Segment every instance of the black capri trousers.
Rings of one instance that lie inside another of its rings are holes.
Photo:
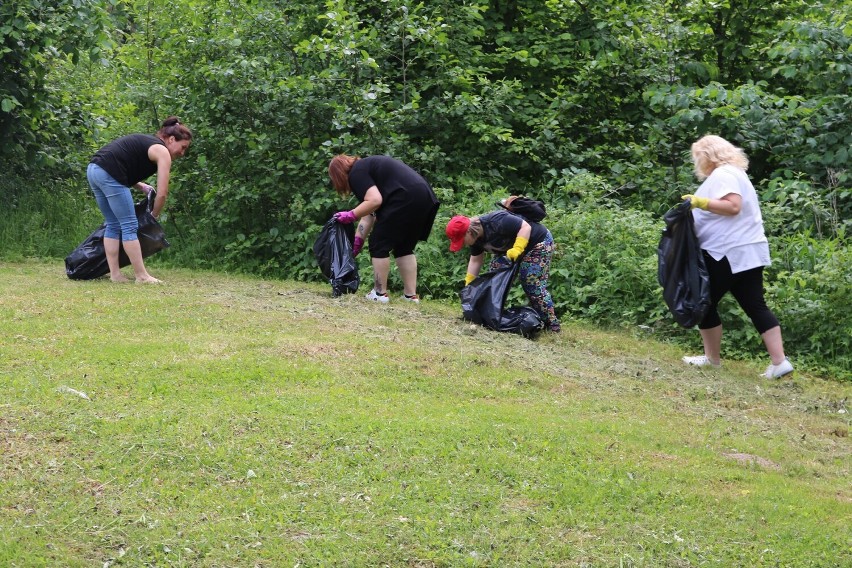
[[[779,325],[779,321],[770,309],[766,305],[764,297],[763,274],[764,267],[757,267],[736,274],[732,274],[728,259],[724,257],[717,262],[707,251],[703,251],[705,262],[708,270],[711,294],[711,305],[703,320],[699,325],[699,329],[711,329],[722,324],[717,308],[718,303],[729,290],[760,334]]]

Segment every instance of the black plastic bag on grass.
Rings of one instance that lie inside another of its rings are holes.
[[[529,306],[504,308],[511,285],[519,269],[519,263],[513,264],[493,270],[479,276],[459,292],[464,319],[496,331],[514,333],[527,337],[535,336],[544,326],[537,312]]]
[[[685,328],[689,328],[701,322],[710,306],[710,293],[709,276],[698,240],[695,233],[690,201],[686,200],[666,213],[663,218],[666,225],[658,246],[658,282],[663,288],[663,298],[676,322]]]
[[[98,278],[109,273],[109,269],[103,243],[106,225],[102,225],[92,233],[73,251],[65,258],[66,274],[70,279],[79,280],[88,280]],[[164,229],[151,213],[156,192],[151,190],[148,196],[134,205],[138,223],[138,229],[137,234],[143,258],[146,258],[170,246],[166,238]],[[119,266],[124,267],[130,265],[130,261],[122,246],[119,251]]]
[[[352,251],[355,227],[351,224],[343,225],[332,218],[326,223],[314,244],[313,249],[314,255],[321,271],[331,284],[333,297],[356,292],[360,283],[357,261]]]

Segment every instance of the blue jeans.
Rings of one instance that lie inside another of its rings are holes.
[[[137,240],[138,222],[130,189],[117,181],[98,165],[90,163],[87,169],[87,178],[99,208],[104,216],[106,225],[104,238],[118,239],[125,241],[132,241]]]

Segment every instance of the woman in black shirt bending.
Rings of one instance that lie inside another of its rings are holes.
[[[550,230],[539,223],[528,221],[517,215],[504,211],[497,211],[474,217],[458,215],[451,218],[446,228],[446,234],[450,241],[450,252],[456,252],[469,245],[471,254],[468,264],[465,285],[471,284],[483,266],[485,251],[495,254],[490,266],[492,270],[519,261],[519,279],[532,307],[537,311],[548,329],[554,332],[561,332],[560,323],[555,313],[553,299],[547,288],[551,262],[555,246]]]
[[[138,223],[131,194],[130,186],[148,193],[154,188],[142,181],[157,173],[157,191],[152,213],[156,219],[163,208],[168,192],[169,177],[172,160],[185,154],[192,140],[192,132],[176,117],[168,117],[155,135],[133,134],[116,139],[99,150],[90,161],[87,171],[87,177],[98,205],[105,218],[106,227],[103,242],[112,282],[126,282],[130,281],[120,272],[119,252],[122,245],[132,265],[137,283],[156,283],[161,282],[149,274],[145,268],[137,235]]]
[[[328,171],[334,188],[341,197],[353,194],[361,201],[353,210],[338,212],[334,218],[341,223],[352,223],[359,219],[353,250],[357,256],[368,236],[374,275],[374,285],[366,299],[382,303],[389,302],[387,283],[390,268],[390,255],[392,251],[403,283],[403,300],[419,303],[417,292],[417,263],[414,251],[417,242],[428,240],[439,206],[439,202],[428,182],[408,165],[391,157],[378,155],[362,158],[340,154],[331,160]]]

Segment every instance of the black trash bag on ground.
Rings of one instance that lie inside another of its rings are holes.
[[[690,201],[686,200],[666,213],[663,218],[666,225],[658,246],[658,282],[663,288],[663,298],[676,322],[685,328],[689,328],[701,322],[710,306],[710,288],[708,271],[695,233]]]
[[[329,281],[332,287],[332,296],[337,297],[344,294],[355,293],[359,287],[360,281],[357,262],[352,250],[355,229],[353,224],[343,225],[332,218],[326,223],[314,244],[313,251],[317,262],[322,273]]]
[[[543,323],[538,313],[532,307],[512,307],[504,310],[504,305],[512,283],[519,269],[519,263],[513,264],[493,270],[481,275],[460,291],[463,317],[467,320],[496,331],[515,333],[527,337],[533,336],[543,328]]]
[[[104,224],[91,234],[73,251],[65,258],[66,274],[70,279],[79,280],[86,280],[98,278],[109,273],[103,242],[106,225]],[[138,222],[138,238],[143,258],[146,258],[170,246],[166,238],[164,229],[154,217],[151,212],[156,192],[152,190],[146,198],[135,204],[135,212]],[[122,268],[131,264],[122,246],[119,251],[119,264]]]
[[[531,307],[527,306],[517,306],[504,309],[501,318],[500,327],[499,331],[514,333],[527,337],[531,337],[539,332],[543,329],[543,323],[537,311]]]

